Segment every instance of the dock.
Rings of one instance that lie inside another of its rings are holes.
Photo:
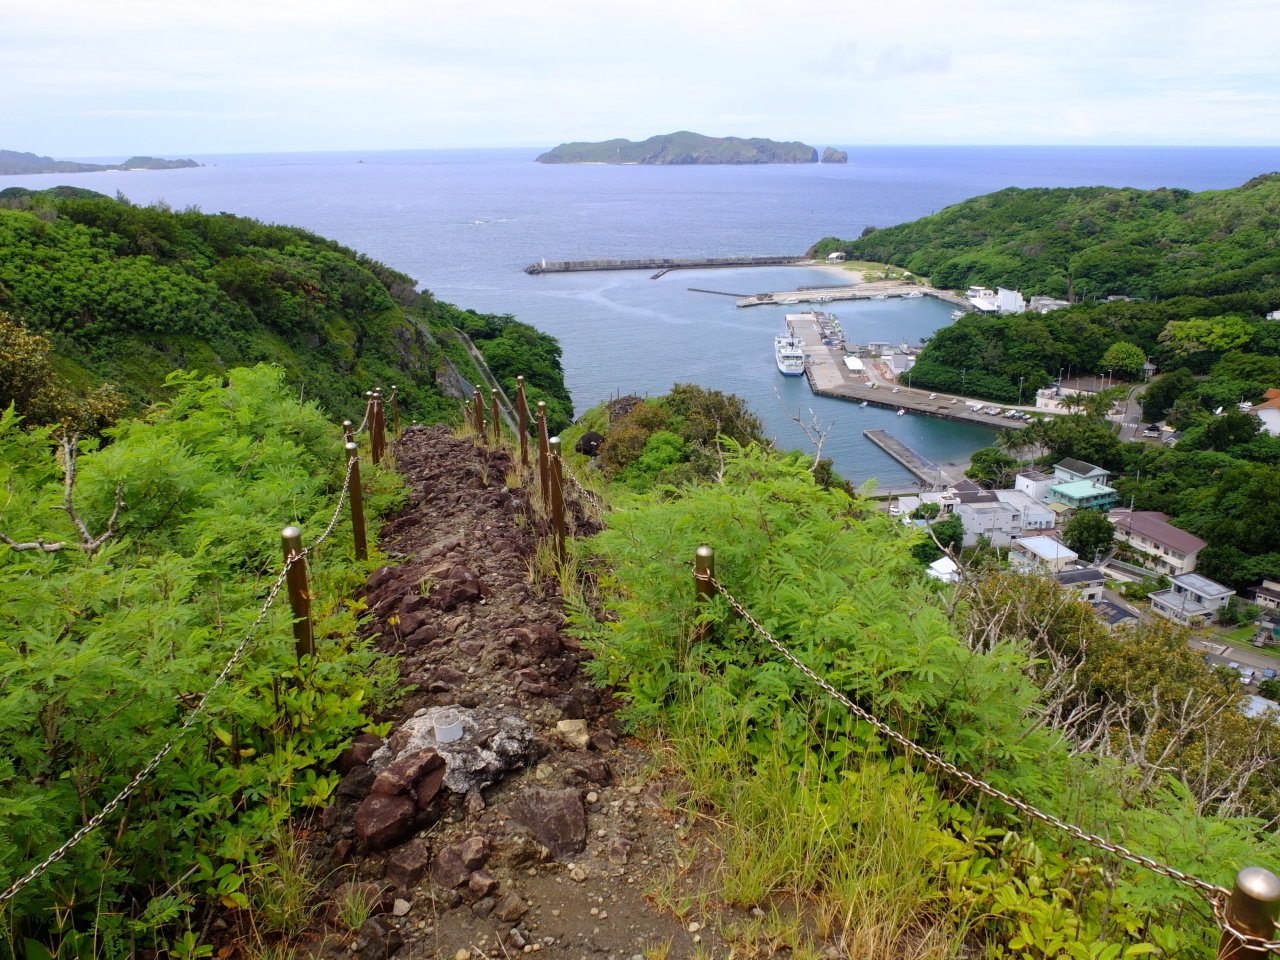
[[[742,307],[765,305],[787,305],[799,303],[823,303],[839,301],[933,297],[967,312],[974,309],[968,299],[948,291],[901,281],[890,280],[828,287],[802,287],[798,290],[756,294],[742,299],[735,305]]]
[[[806,358],[805,371],[812,392],[818,395],[899,411],[998,429],[1020,424],[1007,419],[1002,415],[985,414],[966,405],[966,398],[900,386],[876,372],[876,358],[863,358],[864,372],[856,373],[845,365],[846,350],[843,344],[823,345],[819,317],[812,311],[786,315],[790,332],[804,341]],[[1009,404],[988,404],[1005,410],[1015,408]],[[1032,412],[1035,407],[1021,406],[1016,409]]]
[[[878,429],[863,430],[864,436],[883,450],[901,464],[921,481],[921,490],[927,492],[948,487],[955,481],[942,470],[885,431]]]
[[[661,271],[651,279],[656,279],[666,272],[677,269],[715,268],[791,265],[808,262],[809,258],[800,256],[745,256],[735,257],[620,259],[603,259],[560,261],[541,261],[524,267],[526,273],[533,274],[594,271],[655,269]]]

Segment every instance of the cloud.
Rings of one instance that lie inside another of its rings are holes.
[[[774,0],[657,0],[644,5],[602,4],[595,0],[490,0],[482,5],[450,0],[226,0],[210,4],[166,0],[45,0],[39,4],[0,0],[0,89],[6,90],[4,146],[67,156],[124,153],[511,145],[549,146],[566,139],[638,138],[679,128],[841,144],[865,142],[1275,143],[1280,134],[1280,64],[1266,45],[1240,39],[1275,34],[1280,8],[1257,0],[1133,0],[900,0],[896,5],[854,0],[839,4],[779,4]]]

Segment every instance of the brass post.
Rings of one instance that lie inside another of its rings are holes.
[[[393,440],[398,439],[401,431],[400,424],[400,413],[398,399],[398,387],[393,384],[391,395],[391,402],[393,418]]]
[[[368,560],[367,537],[363,501],[363,493],[359,463],[358,444],[348,441],[345,445],[346,457],[350,470],[349,487],[350,509],[356,558],[360,560]]]
[[[714,562],[714,550],[710,546],[702,545],[697,548],[695,552],[694,575],[695,579],[696,603],[699,609],[713,597],[715,591],[710,579],[715,577]],[[694,639],[698,641],[705,640],[709,630],[709,625],[701,624],[696,629]]]
[[[501,443],[501,423],[497,388],[491,388],[491,405],[493,436],[493,444],[495,448],[499,447]]]
[[[561,439],[553,436],[549,441],[549,455],[551,470],[551,485],[552,517],[558,561],[563,564],[566,558],[566,529],[564,505],[564,482],[560,450]]]
[[[527,469],[529,465],[528,448],[528,416],[524,376],[517,376],[517,407],[518,427],[520,446],[520,461],[523,468]]]
[[[539,401],[537,408],[537,417],[539,436],[539,452],[538,456],[540,488],[544,509],[550,510],[551,505],[548,454],[548,433],[546,419],[546,406],[545,401]]]
[[[301,530],[295,526],[287,526],[281,532],[285,562],[290,563],[286,575],[287,590],[292,611],[296,654],[300,661],[304,656],[315,654],[310,608],[306,559],[301,542]]]
[[[487,442],[487,437],[484,416],[482,396],[479,387],[475,387],[473,394],[473,414],[475,421],[475,428],[479,439],[481,443]]]
[[[354,425],[352,421],[348,420],[343,420],[342,425],[344,436],[344,442],[350,442],[353,440],[354,430]]]
[[[1277,940],[1276,918],[1280,909],[1280,880],[1271,871],[1258,867],[1246,867],[1237,874],[1233,890],[1225,910],[1225,917],[1230,926],[1243,933],[1266,940]],[[1217,954],[1218,960],[1263,960],[1272,956],[1269,950],[1248,945],[1233,934],[1224,930],[1221,936]]]

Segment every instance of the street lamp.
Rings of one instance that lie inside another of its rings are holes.
[[[1023,391],[1023,383],[1025,379],[1025,375],[1019,378],[1019,405],[1023,404],[1022,403]]]

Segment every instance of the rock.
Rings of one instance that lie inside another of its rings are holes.
[[[417,787],[416,798],[419,808],[425,810],[438,794],[448,771],[442,763],[438,768],[424,776]]]
[[[345,775],[335,791],[336,795],[362,801],[368,794],[376,778],[376,773],[373,768],[367,765],[358,765]]]
[[[401,795],[410,795],[422,776],[444,766],[444,759],[438,755],[434,749],[428,749],[403,755],[378,773],[371,789],[372,794]]]
[[[468,883],[468,889],[475,896],[482,898],[495,892],[499,885],[499,881],[483,870],[477,870],[471,874]]]
[[[350,773],[355,767],[367,764],[372,756],[383,744],[383,740],[375,735],[367,734],[360,734],[354,738],[351,746],[342,752],[334,763],[335,770],[344,776]]]
[[[465,841],[448,845],[438,852],[431,866],[432,879],[441,886],[452,889],[462,885],[470,876],[472,872],[482,866],[489,850],[484,837],[474,836]]]
[[[437,681],[447,684],[451,687],[457,687],[464,684],[469,680],[468,675],[447,665],[443,665],[437,668],[435,675]]]
[[[606,847],[606,855],[608,860],[615,865],[626,865],[630,850],[632,845],[630,841],[620,838],[615,838],[610,840]]]
[[[439,638],[440,632],[436,626],[428,625],[424,625],[415,630],[406,637],[406,643],[410,646],[416,648],[423,646]]]
[[[828,164],[846,164],[848,160],[847,152],[838,150],[832,147],[826,147],[824,151],[820,162]]]
[[[356,834],[368,850],[376,852],[389,849],[409,838],[415,830],[418,812],[414,801],[407,797],[382,794],[371,794],[362,802],[355,815],[354,826]]]
[[[431,707],[420,716],[409,719],[393,732],[386,745],[371,758],[370,765],[379,772],[403,756],[430,749],[443,757],[446,771],[442,783],[451,791],[464,795],[474,788],[481,788],[496,782],[509,771],[526,766],[535,758],[534,733],[530,724],[516,713],[485,705],[473,709],[456,706]],[[463,721],[463,736],[459,740],[444,744],[437,743],[434,734],[434,720],[443,711],[459,714]],[[477,732],[484,732],[483,743],[477,740]],[[419,785],[419,804],[424,803]]]
[[[361,960],[387,960],[403,946],[403,937],[393,923],[381,917],[369,918],[360,929],[356,943],[361,945],[358,950]]]
[[[432,587],[428,599],[431,606],[436,609],[445,612],[452,610],[464,603],[472,602],[481,598],[482,594],[480,583],[473,579],[464,580],[446,579],[439,582]]]
[[[485,810],[485,802],[479,788],[474,788],[467,793],[465,803],[467,813],[472,816],[476,816]]]
[[[454,960],[469,960],[470,956],[469,950],[465,948],[461,948],[454,954]]]
[[[561,653],[563,646],[554,628],[546,624],[538,624],[528,627],[518,627],[508,632],[507,636],[518,643],[534,658],[538,661],[550,659]]]
[[[563,740],[576,749],[581,750],[585,749],[590,742],[590,736],[585,719],[569,719],[557,721],[557,731]]]
[[[393,851],[387,859],[386,878],[400,889],[406,891],[417,885],[425,875],[431,860],[429,850],[426,844],[419,840],[406,844]]]
[[[570,871],[570,879],[578,883],[584,882],[587,878],[587,873],[585,869],[580,866],[575,866]]]
[[[481,919],[487,918],[493,910],[495,905],[495,899],[492,897],[484,897],[472,905],[471,909],[474,915]]]
[[[610,752],[616,748],[616,740],[608,730],[599,730],[591,736],[591,745],[600,752]]]
[[[509,892],[499,900],[494,909],[494,914],[501,922],[516,922],[528,911],[529,907],[522,898],[513,892]]]
[[[355,843],[349,839],[342,839],[335,844],[332,851],[333,862],[338,865],[346,864],[350,860]]]
[[[608,785],[612,779],[612,775],[608,762],[601,758],[589,753],[584,752],[565,758],[569,765],[569,773],[598,785]]]
[[[409,912],[411,908],[411,903],[403,898],[398,898],[394,900],[391,912],[393,916],[400,917],[406,916]]]
[[[537,839],[550,849],[557,859],[563,859],[581,852],[586,846],[586,817],[584,807],[576,790],[549,790],[538,787],[529,787],[511,803],[512,816],[531,830]]]

